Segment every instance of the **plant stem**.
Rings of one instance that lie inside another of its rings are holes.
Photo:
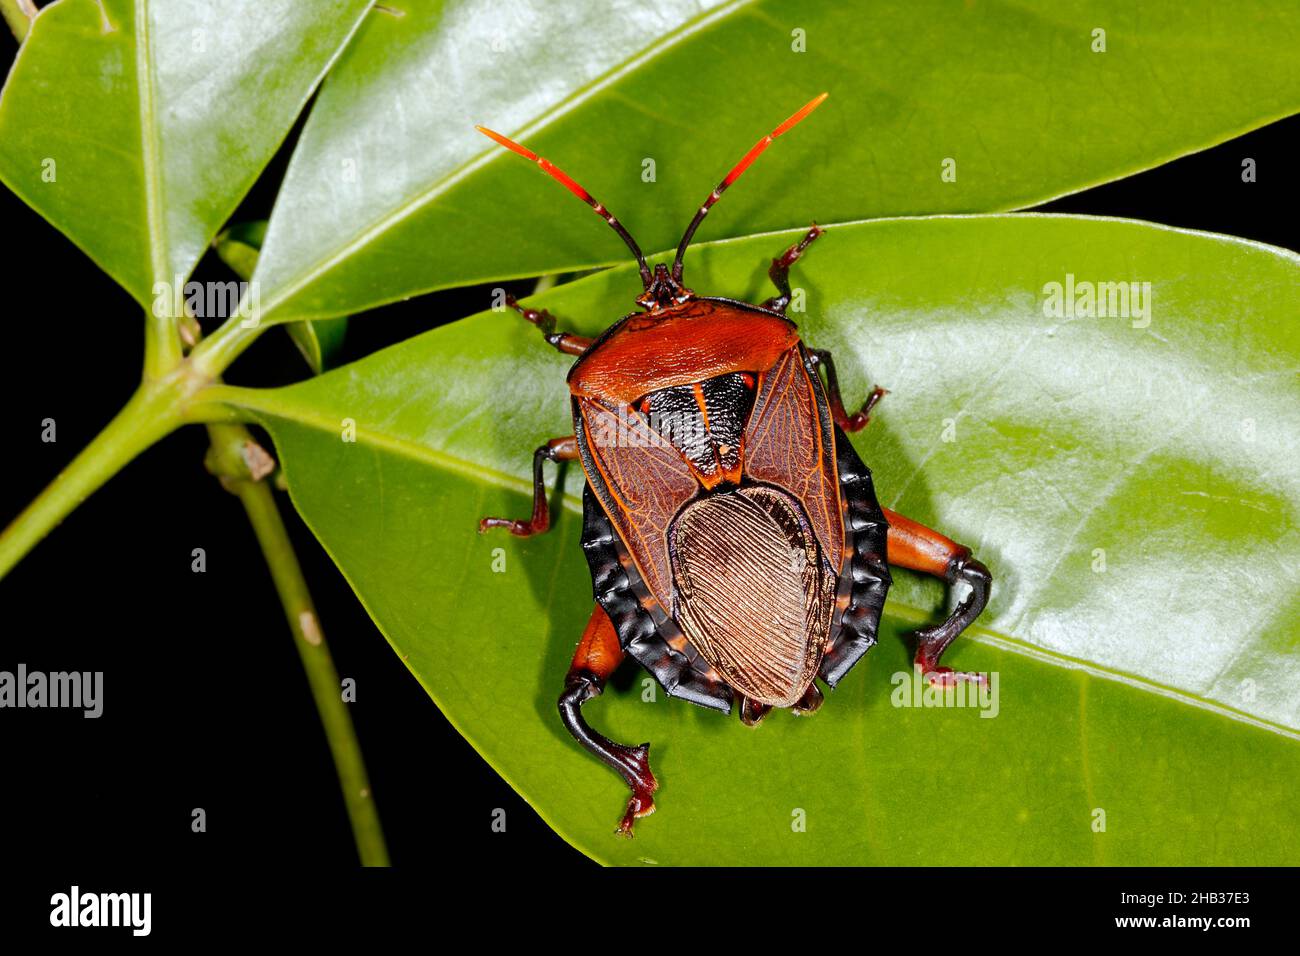
[[[371,791],[364,761],[347,706],[342,699],[339,678],[319,624],[313,602],[271,489],[249,472],[244,451],[255,443],[249,432],[240,425],[219,424],[207,426],[213,447],[209,467],[217,473],[225,487],[240,498],[256,535],[269,568],[308,679],[334,761],[360,859],[364,866],[388,866],[389,862],[381,825]]]
[[[160,380],[179,365],[183,359],[182,345],[179,333],[178,319],[170,315],[157,315],[150,311],[145,316],[145,333],[144,376],[146,381]]]
[[[176,388],[141,388],[110,423],[0,535],[0,579],[42,538],[106,481],[148,447],[173,430],[183,422]]]
[[[241,333],[239,349],[213,357],[205,367],[182,355],[177,322],[173,317],[146,315],[146,346],[144,378],[140,388],[114,419],[0,535],[0,580],[48,533],[91,494],[141,452],[182,424],[240,421],[244,416],[239,410],[207,399],[229,361],[260,335],[264,328],[240,329],[238,316],[226,324]]]
[[[249,327],[243,327],[244,320],[238,313],[232,316],[209,336],[203,339],[190,354],[190,360],[198,372],[216,378],[269,326],[262,323]]]
[[[38,12],[32,0],[0,0],[0,10],[18,42],[22,43],[29,31],[32,20]]]

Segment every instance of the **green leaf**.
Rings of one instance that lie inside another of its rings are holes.
[[[17,57],[0,102],[0,180],[72,240],[146,307],[155,299],[154,284],[188,276],[207,245],[277,149],[322,75],[364,16],[369,0],[321,0],[310,5],[287,0],[250,3],[236,0],[63,0],[42,9]]]
[[[677,700],[642,701],[648,675],[626,668],[586,711],[593,725],[626,742],[652,741],[660,807],[629,844],[611,833],[626,796],[621,780],[569,739],[554,709],[562,678],[593,601],[577,515],[582,469],[570,466],[553,533],[526,541],[475,532],[479,516],[527,514],[531,449],[570,430],[563,359],[511,312],[478,314],[289,389],[238,393],[273,432],[294,501],[402,659],[464,735],[565,839],[598,860],[617,863],[1256,864],[1293,862],[1300,847],[1300,808],[1295,799],[1300,751],[1300,386],[1300,336],[1293,311],[1300,292],[1300,256],[1249,242],[1118,220],[1026,215],[883,221],[832,227],[795,268],[808,310],[795,316],[807,341],[833,350],[850,403],[876,381],[892,390],[855,444],[873,470],[881,502],[970,544],[996,578],[990,610],[950,653],[952,665],[999,675],[999,713],[989,720],[971,710],[891,707],[892,675],[911,673],[901,632],[942,613],[937,583],[898,570],[880,643],[810,719],[777,712],[757,729]],[[696,248],[686,279],[697,289],[756,301],[768,295],[765,264],[798,234],[788,232]],[[591,334],[631,307],[636,273],[623,266],[537,297],[567,327]],[[1050,283],[1150,282],[1148,323],[1130,303],[1131,317],[1048,316]],[[791,830],[796,810],[806,811],[806,833]],[[1105,811],[1105,832],[1093,832],[1094,810]]]
[[[314,374],[319,374],[332,365],[335,357],[341,349],[346,332],[348,320],[347,315],[330,319],[306,320],[292,323],[287,326],[287,331]]]
[[[700,237],[710,239],[852,219],[945,212],[987,212],[1028,206],[1204,148],[1300,109],[1300,7],[1288,0],[1255,3],[1248,13],[1212,0],[1136,5],[1127,0],[1052,3],[1049,10],[1005,2],[817,3],[684,0],[616,5],[532,0],[452,0],[397,6],[401,15],[374,14],[324,85],[293,157],[273,215],[261,271],[263,315],[270,321],[338,315],[449,286],[584,269],[627,260],[619,239],[555,183],[473,131],[479,123],[520,139],[564,168],[621,217],[646,250],[670,249],[707,193],[752,144],[811,97],[827,89],[829,102],[771,150],[709,217]],[[956,181],[941,177],[947,159],[956,161]],[[1097,29],[1105,30],[1105,52],[1095,52]]]
[[[336,318],[293,322],[286,325],[286,330],[314,374],[319,374],[332,364],[340,350],[346,334],[348,316]],[[261,246],[265,238],[267,223],[264,219],[233,224],[221,233],[214,242],[215,250],[224,263],[242,279],[248,280],[255,270]]]

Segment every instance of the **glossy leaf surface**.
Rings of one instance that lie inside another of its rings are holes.
[[[1039,4],[929,0],[898,3],[680,0],[557,3],[540,0],[450,0],[377,8],[324,85],[295,152],[271,222],[261,271],[262,307],[271,321],[349,313],[437,288],[567,271],[626,261],[621,241],[561,187],[473,131],[479,123],[516,138],[562,167],[618,215],[647,251],[671,248],[710,189],[757,140],[820,91],[832,94],[818,112],[772,148],[707,219],[702,240],[878,216],[994,211],[1027,206],[1184,155],[1300,109],[1300,7],[1286,0],[1252,4],[1249,12],[1207,0],[1161,5],[1112,0]]]
[[[187,277],[208,244],[282,142],[316,84],[366,13],[369,0],[319,0],[310,4],[279,0],[250,3],[232,0],[63,0],[41,9],[7,79],[0,105],[0,179],[96,261],[144,306],[155,300],[154,284]]]
[[[247,400],[273,431],[295,503],[404,661],[466,737],[569,840],[596,859],[621,863],[1289,863],[1297,858],[1300,641],[1300,453],[1300,335],[1294,323],[1300,268],[1295,254],[1226,238],[1111,220],[1000,216],[887,221],[831,228],[797,267],[807,310],[795,316],[807,341],[834,351],[849,401],[877,382],[891,389],[870,427],[852,440],[873,469],[881,501],[970,545],[996,576],[990,610],[950,655],[954,666],[997,672],[1000,702],[991,720],[970,709],[894,706],[909,668],[902,631],[942,612],[938,585],[898,571],[881,643],[810,720],[778,712],[757,729],[651,692],[644,673],[626,668],[587,716],[616,740],[653,742],[661,805],[629,844],[611,834],[625,795],[620,780],[569,740],[553,708],[571,652],[591,607],[590,581],[578,540],[579,468],[569,467],[553,533],[527,541],[475,533],[481,514],[526,515],[530,451],[549,437],[569,433],[563,359],[512,313],[488,312],[437,330],[311,381]],[[695,288],[757,301],[768,294],[764,265],[798,234],[717,243],[694,251],[687,280]],[[631,306],[636,274],[621,267],[537,297],[574,330],[593,333]],[[1138,283],[1127,314],[1083,315],[1083,283]],[[1074,286],[1074,314],[1053,314],[1053,283]]]

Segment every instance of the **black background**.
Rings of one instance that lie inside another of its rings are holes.
[[[5,873],[44,897],[84,875],[135,874],[158,891],[162,873],[260,875],[354,866],[357,860],[332,764],[303,673],[257,545],[239,504],[201,466],[207,438],[201,429],[185,429],[146,452],[73,514],[0,583],[0,670],[102,670],[105,713],[96,721],[70,711],[0,711],[0,807]],[[487,876],[591,869],[593,865],[551,832],[454,731],[387,645],[328,558],[286,503],[283,508],[341,675],[357,679],[359,700],[351,706],[394,864]],[[142,350],[140,310],[119,287],[8,190],[0,191],[0,233],[5,237],[5,320],[0,345],[0,408],[6,427],[0,454],[0,522],[6,522],[46,485],[120,408],[138,383]],[[1049,203],[1045,210],[1127,217],[1230,234],[1297,248],[1293,190],[1300,119],[1292,118],[1144,174]],[[489,304],[486,288],[429,295],[353,322],[341,361],[348,361]],[[232,368],[231,381],[268,386],[301,378],[306,369],[286,335],[268,334]],[[238,215],[265,216],[288,157],[282,150]],[[209,254],[196,278],[227,278],[229,273]],[[206,549],[207,573],[191,573],[191,550]],[[42,419],[57,421],[57,443],[41,442]],[[1256,159],[1258,182],[1241,182],[1244,157]],[[207,812],[207,833],[191,832],[191,810]],[[493,808],[507,810],[506,833],[490,830]],[[10,42],[0,56],[6,70],[14,48]]]

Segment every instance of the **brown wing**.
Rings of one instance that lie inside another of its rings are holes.
[[[688,505],[672,528],[674,577],[678,592],[677,619],[690,640],[727,683],[755,702],[784,708],[800,701],[817,671],[828,636],[835,581],[791,495],[770,487],[751,486],[702,498]]]
[[[807,369],[802,348],[797,342],[759,375],[754,402],[742,439],[747,476],[780,489],[738,489],[696,500],[700,484],[683,454],[625,405],[595,396],[573,396],[575,430],[589,486],[620,538],[653,603],[645,609],[654,616],[670,615],[706,661],[722,673],[723,680],[755,701],[786,707],[799,699],[816,672],[829,635],[836,577],[844,562],[845,535],[836,475],[833,425],[820,384]]]
[[[843,520],[836,465],[833,424],[819,379],[807,369],[803,347],[797,344],[783,354],[772,368],[760,376],[755,402],[745,434],[745,471],[750,477],[785,489],[802,503],[823,552],[834,571],[838,572],[846,558]]]
[[[697,491],[698,484],[689,466],[672,445],[649,428],[641,418],[595,398],[574,397],[575,430],[587,480],[626,547],[650,593],[668,615],[672,608],[672,574],[667,542],[667,530],[676,512]]]

